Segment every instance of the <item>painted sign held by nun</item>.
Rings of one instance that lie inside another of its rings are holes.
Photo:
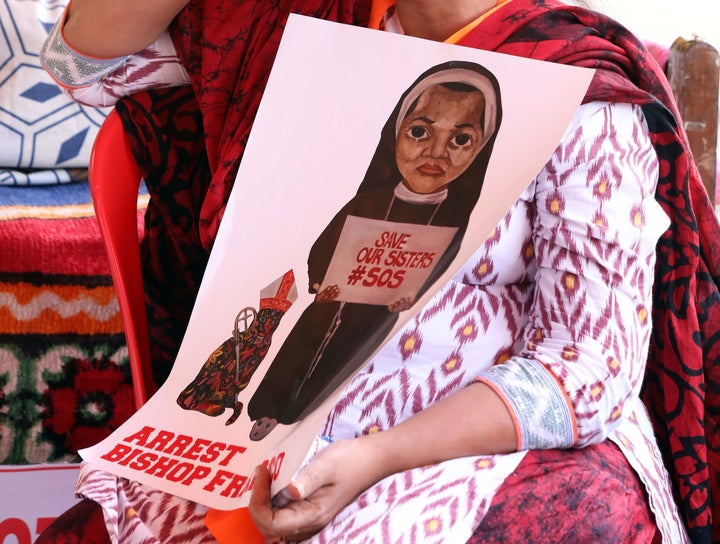
[[[331,261],[318,292],[318,296],[340,301],[389,306],[396,305],[410,306],[448,249],[458,229],[454,227],[445,227],[371,219],[348,215],[345,220]]]

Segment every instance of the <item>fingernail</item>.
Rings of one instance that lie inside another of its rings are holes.
[[[296,482],[292,482],[300,498],[304,498],[305,496],[304,486],[301,484]]]

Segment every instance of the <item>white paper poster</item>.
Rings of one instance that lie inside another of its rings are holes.
[[[114,434],[81,455],[106,470],[219,509],[232,509],[247,505],[254,467],[265,462],[273,474],[275,491],[283,488],[300,465],[332,404],[334,393],[390,336],[397,332],[479,247],[548,160],[584,95],[594,72],[291,15],[254,125],[176,364],[165,385]],[[351,294],[353,286],[365,282],[366,291],[382,284],[384,295]],[[438,147],[433,159],[422,158],[419,149],[430,144]],[[395,297],[386,286],[406,283],[412,288]],[[344,260],[351,268],[335,269]]]

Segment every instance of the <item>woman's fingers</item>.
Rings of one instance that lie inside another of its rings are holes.
[[[255,524],[259,530],[268,536],[266,532],[272,525],[273,513],[273,509],[271,501],[271,492],[270,487],[271,477],[267,468],[263,466],[258,466],[255,471],[254,476],[254,480],[249,503],[249,510]]]
[[[277,537],[284,538],[290,541],[297,541],[310,537],[321,529],[330,520],[321,513],[326,509],[324,505],[329,500],[320,493],[318,497],[310,497],[307,501],[302,493],[307,491],[307,479],[302,480],[300,484],[293,483],[288,486],[287,492],[293,500],[280,507],[273,507],[270,487],[271,477],[266,467],[260,466],[256,469],[254,482],[249,503],[249,511],[258,530],[268,538]]]
[[[284,496],[292,499],[273,506],[270,488],[271,476],[265,467],[257,467],[250,502],[250,512],[257,527],[266,537],[283,537],[291,541],[310,537],[319,531],[358,494],[378,480],[382,472],[377,469],[377,464],[382,464],[377,454],[373,453],[372,441],[368,436],[363,439],[344,440],[332,443],[318,453],[293,479],[283,492]]]

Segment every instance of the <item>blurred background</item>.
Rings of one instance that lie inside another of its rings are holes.
[[[681,2],[674,0],[586,0],[594,9],[601,11],[619,21],[641,39],[669,48],[678,37],[690,40],[697,38],[709,44],[720,51],[720,0],[685,0]],[[720,184],[716,180],[715,193],[716,210],[720,216]],[[716,179],[720,177],[720,142],[718,142],[716,169]]]
[[[669,46],[679,36],[689,39],[696,36],[712,44],[716,49],[720,49],[720,2],[716,0],[684,0],[680,3],[676,0],[591,0],[595,8],[606,13],[622,23],[641,38],[654,41]]]

